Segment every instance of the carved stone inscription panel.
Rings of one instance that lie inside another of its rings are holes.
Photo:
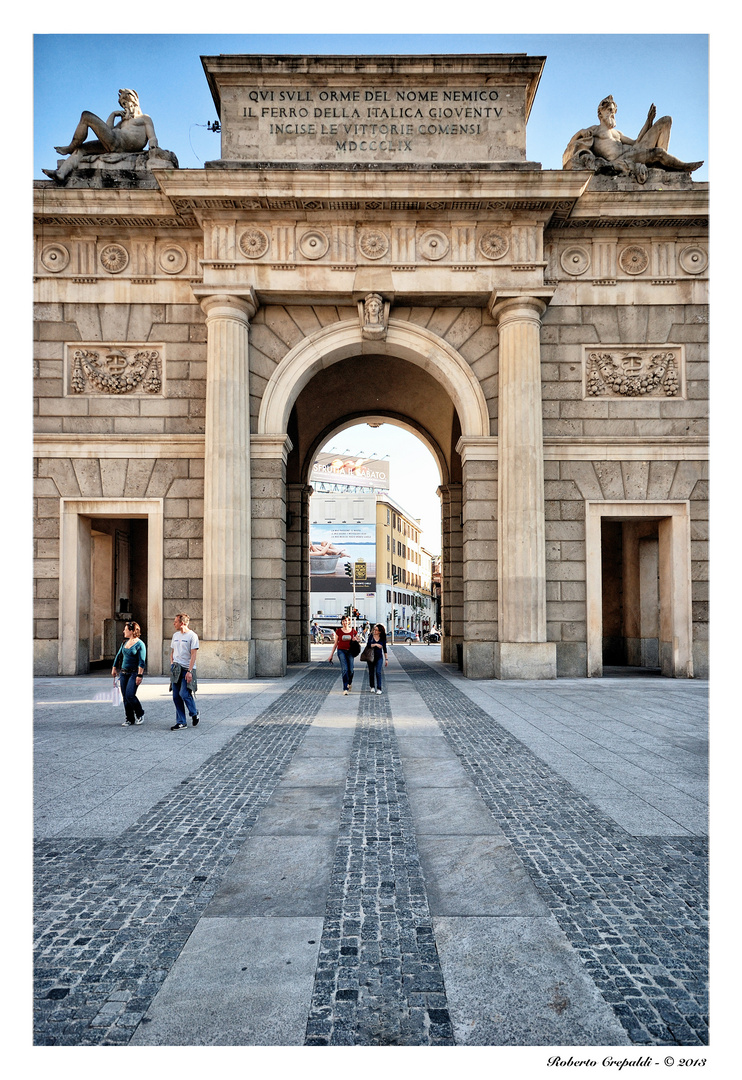
[[[125,395],[129,397],[164,397],[164,349],[161,344],[128,342],[124,344],[94,342],[66,344],[66,373],[65,396],[108,396]]]
[[[223,160],[278,162],[384,162],[395,164],[442,162],[524,162],[526,154],[525,124],[544,58],[483,56],[454,56],[429,58],[359,57],[350,72],[347,60],[337,57],[292,58],[248,56],[202,58],[221,119]]]

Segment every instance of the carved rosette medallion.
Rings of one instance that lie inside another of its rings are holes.
[[[239,245],[240,249],[245,256],[252,259],[260,258],[268,251],[269,243],[268,235],[260,229],[256,227],[250,227],[243,232],[239,238]]]
[[[506,254],[509,249],[509,242],[506,236],[496,231],[490,231],[481,237],[479,243],[479,249],[484,257],[491,260],[496,260],[501,258]]]
[[[149,394],[158,394],[162,391],[161,358],[160,351],[155,349],[123,348],[110,347],[106,352],[83,348],[74,349],[70,389],[72,394],[96,393],[116,395],[143,392]]]
[[[587,396],[618,397],[674,397],[679,395],[679,349],[669,349],[663,351],[637,347],[606,352],[590,352],[586,357],[585,384]]]
[[[448,252],[450,246],[448,238],[443,232],[436,230],[427,230],[420,238],[418,248],[423,258],[432,261],[436,261],[442,259]]]
[[[308,259],[315,260],[324,256],[329,248],[329,239],[325,233],[319,229],[310,229],[302,235],[298,243],[299,250],[304,257]]]
[[[708,255],[704,248],[696,245],[692,245],[683,249],[680,253],[678,257],[681,267],[686,273],[695,274],[703,273],[708,265]]]
[[[176,274],[182,271],[185,267],[187,263],[187,253],[183,248],[175,244],[170,244],[159,252],[159,267],[165,272],[169,274]]]
[[[129,253],[122,245],[116,244],[107,244],[100,252],[99,258],[102,265],[107,271],[113,274],[121,272],[126,268],[129,262]]]
[[[57,243],[49,243],[41,250],[40,260],[45,269],[53,273],[57,273],[65,269],[69,263],[70,259],[70,254],[68,250],[64,245]]]
[[[649,257],[647,251],[642,247],[633,245],[624,249],[619,256],[618,262],[623,272],[633,275],[641,274],[646,269],[649,264]]]
[[[381,258],[386,254],[389,248],[389,239],[382,231],[373,229],[362,232],[359,238],[358,245],[360,250],[365,257],[373,260]]]
[[[579,247],[571,247],[562,253],[560,261],[563,270],[567,273],[574,276],[578,276],[586,272],[590,265],[590,257],[588,252],[585,248]]]

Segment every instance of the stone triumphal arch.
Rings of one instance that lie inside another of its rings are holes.
[[[545,58],[484,55],[439,57],[203,57],[203,64],[221,122],[221,156],[199,170],[178,169],[175,155],[156,146],[127,155],[74,150],[36,189],[36,669],[40,674],[77,673],[104,662],[118,623],[134,609],[148,636],[152,671],[163,670],[173,614],[186,609],[202,641],[198,667],[203,677],[279,676],[309,653],[308,476],[323,440],[353,419],[393,420],[417,432],[435,456],[441,476],[444,661],[461,659],[466,677],[545,678],[601,675],[604,662],[648,666],[682,677],[706,673],[706,541],[707,185],[692,182],[689,166],[665,154],[664,169],[603,161],[586,145],[557,170],[527,160],[525,129]]]

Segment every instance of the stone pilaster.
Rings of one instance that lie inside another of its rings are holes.
[[[313,490],[310,484],[288,484],[287,489],[286,557],[286,581],[287,616],[286,629],[288,663],[307,662],[311,659],[309,630],[310,614],[310,584],[308,551],[309,543],[309,500]]]
[[[494,302],[490,310],[498,325],[499,337],[498,454],[498,618],[499,640],[495,653],[497,678],[556,678],[556,645],[546,639],[546,592],[543,447],[540,346],[541,317],[547,304],[530,295]]]
[[[252,674],[251,641],[251,519],[249,379],[249,320],[258,308],[252,290],[248,296],[213,295],[200,301],[207,317],[207,366],[204,491],[204,581],[203,638],[199,660],[202,675],[242,677]]]
[[[450,483],[437,488],[441,501],[442,533],[442,579],[441,612],[443,628],[442,660],[448,663],[457,663],[457,644],[462,646],[464,633],[463,622],[462,536],[462,484]]]
[[[463,480],[462,491],[462,576],[463,598],[463,670],[466,678],[495,678],[495,649],[497,638],[497,533],[498,526],[497,477],[497,439],[490,437],[460,438],[456,450],[461,455]]]
[[[252,532],[252,631],[256,676],[271,677],[283,676],[288,668],[286,611],[287,583],[287,506],[286,469],[287,457],[292,445],[288,436],[279,434],[251,436]]]

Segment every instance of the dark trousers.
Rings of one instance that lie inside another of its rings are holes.
[[[120,685],[125,711],[126,719],[133,722],[137,718],[144,715],[144,711],[137,697],[137,685],[136,680],[138,676],[137,672],[126,672],[122,671],[120,675]]]
[[[384,664],[384,655],[382,649],[375,650],[376,655],[374,661],[368,661],[367,664],[369,675],[369,684],[371,688],[375,687],[382,690],[382,672]]]
[[[343,684],[343,689],[348,689],[352,684],[354,669],[354,657],[350,654],[349,650],[342,649],[338,649],[337,653],[340,665]]]

